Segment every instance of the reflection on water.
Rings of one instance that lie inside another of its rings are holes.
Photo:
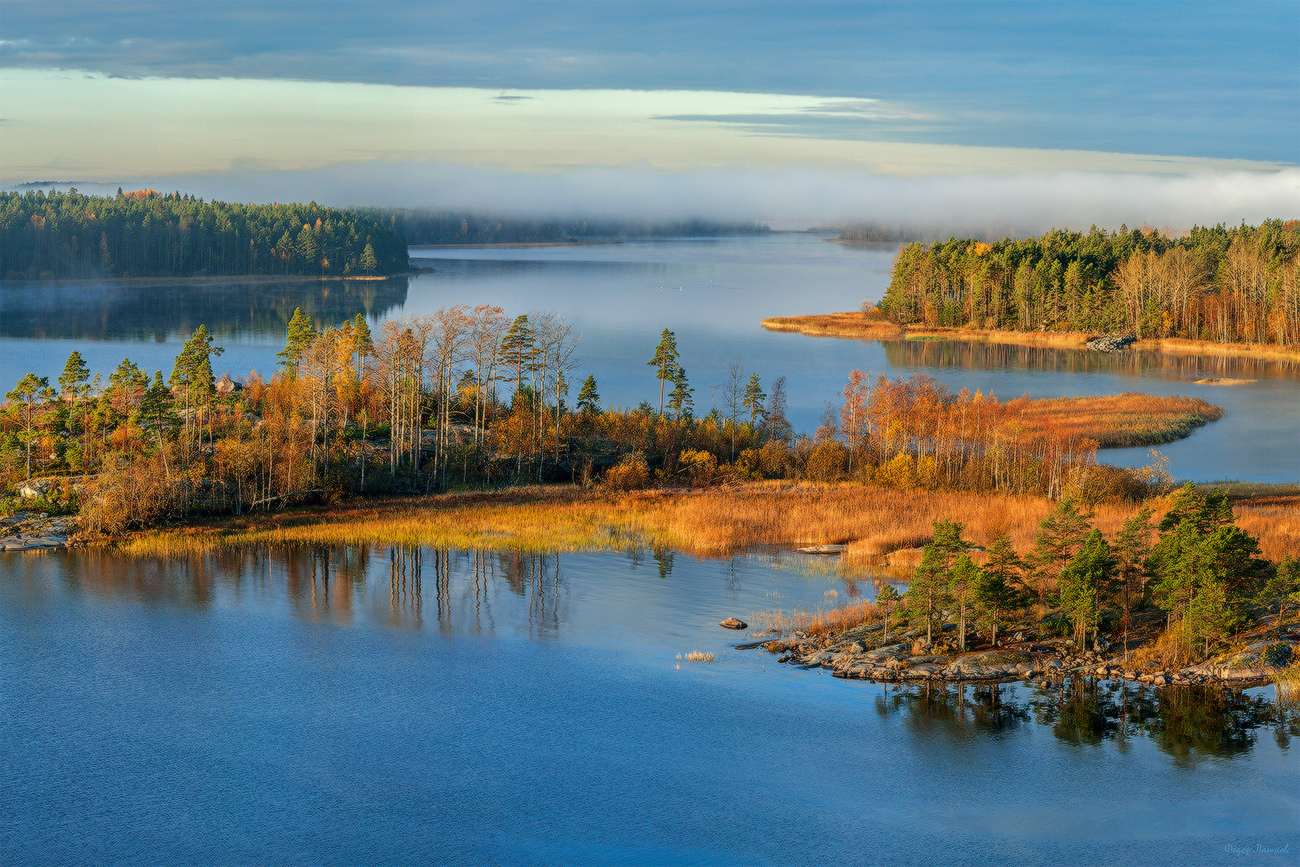
[[[376,321],[405,305],[410,281],[405,276],[379,280],[221,279],[186,281],[116,281],[40,284],[0,281],[0,337],[29,339],[126,340],[165,340],[190,334],[201,323],[219,339],[282,341],[295,308],[300,307],[317,322],[332,324],[354,318],[359,312]]]
[[[560,553],[469,551],[408,545],[340,546],[256,547],[176,560],[130,560],[101,552],[74,553],[61,558],[8,558],[6,565],[18,566],[32,585],[44,580],[45,566],[55,566],[66,593],[121,598],[201,610],[283,608],[305,622],[359,626],[380,624],[401,630],[432,631],[450,638],[513,635],[544,641],[581,639],[586,626],[575,615],[575,596]],[[1123,751],[1133,740],[1148,739],[1180,765],[1190,765],[1205,757],[1228,758],[1252,752],[1261,731],[1269,731],[1283,751],[1300,732],[1300,710],[1280,710],[1269,691],[1247,693],[1208,686],[1160,688],[1077,677],[1039,683],[855,685],[842,688],[880,689],[873,701],[877,715],[899,717],[910,732],[959,740],[974,733],[1001,738],[1037,725],[1071,746],[1095,746],[1111,741]],[[680,560],[706,565],[665,548],[647,548],[602,558],[609,564],[622,560],[636,570],[651,555],[654,593],[677,593],[681,590],[665,583]],[[623,601],[589,591],[611,589],[603,582],[583,592],[586,619],[613,617]],[[741,591],[741,572],[753,573],[755,556],[724,561],[720,591],[733,598]],[[763,574],[787,588],[801,580],[772,561]],[[761,652],[743,655],[753,668],[766,663]],[[648,589],[641,584],[624,588],[633,598]],[[583,572],[579,583],[592,585],[592,574]]]
[[[1049,729],[1057,739],[1075,746],[1096,746],[1111,740],[1123,751],[1133,739],[1149,739],[1180,766],[1189,766],[1206,757],[1225,758],[1248,754],[1253,749],[1261,731],[1270,733],[1280,749],[1289,749],[1291,737],[1300,736],[1300,710],[1281,708],[1268,691],[1243,692],[1214,686],[1156,687],[1076,677],[1037,685],[1019,683],[964,685],[933,683],[886,686],[874,702],[879,715],[901,715],[910,730],[932,736],[937,729],[955,738],[974,731],[1001,737],[1032,724]]]
[[[1262,358],[1240,358],[1212,355],[1179,355],[1148,351],[1128,351],[1109,353],[1086,350],[959,341],[906,340],[882,343],[890,366],[901,368],[918,367],[938,369],[993,369],[1020,370],[1057,374],[1109,374],[1159,377],[1189,380],[1212,377],[1231,378],[1295,377],[1300,370],[1300,362],[1292,359]]]

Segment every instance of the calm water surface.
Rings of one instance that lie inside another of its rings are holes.
[[[214,364],[238,377],[253,369],[271,371],[293,309],[301,306],[319,322],[337,323],[363,312],[375,325],[388,318],[427,313],[452,304],[498,303],[512,315],[541,309],[564,313],[582,335],[575,382],[594,374],[605,406],[633,407],[659,392],[648,361],[664,327],[673,330],[692,386],[697,415],[707,414],[734,358],[769,384],[778,376],[787,376],[791,419],[798,430],[813,432],[828,401],[835,402],[851,368],[897,376],[931,375],[957,391],[964,387],[1001,397],[1080,395],[1130,391],[1201,396],[1226,408],[1226,418],[1163,450],[1175,477],[1204,481],[1229,478],[1263,481],[1300,481],[1300,368],[1272,362],[1164,357],[923,342],[885,344],[763,332],[762,317],[857,309],[864,299],[878,300],[887,286],[896,245],[846,246],[809,235],[780,233],[765,237],[636,242],[565,247],[412,249],[413,259],[435,272],[388,281],[214,281],[181,284],[147,281],[58,285],[0,283],[0,382],[13,384],[29,369],[55,380],[71,350],[78,349],[105,376],[125,356],[147,370],[169,369],[184,340],[199,323],[207,324],[227,351]],[[1146,449],[1107,451],[1104,460],[1129,466],[1148,462]],[[1197,378],[1253,379],[1248,385],[1197,386]]]
[[[790,555],[704,561],[668,553],[516,555],[376,547],[309,551],[261,551],[180,561],[129,561],[102,554],[0,555],[0,794],[5,864],[790,864],[1041,863],[1220,864],[1228,847],[1290,847],[1290,855],[1251,855],[1251,863],[1295,864],[1300,838],[1298,716],[1277,711],[1271,689],[1225,694],[1097,687],[899,688],[837,679],[776,664],[770,654],[730,649],[738,636],[715,625],[724,616],[833,604],[873,588],[847,585]],[[714,663],[678,663],[692,649],[716,653]]]

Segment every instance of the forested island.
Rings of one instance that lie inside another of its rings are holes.
[[[398,231],[354,210],[329,208],[314,204],[235,204],[145,189],[104,197],[88,196],[71,189],[66,192],[0,192],[0,277],[7,279],[53,279],[103,277],[183,277],[229,275],[286,275],[324,277],[391,275],[408,271],[407,242]]]
[[[1300,220],[1271,219],[1255,226],[1196,228],[1177,238],[1152,229],[1077,232],[1057,229],[1032,239],[1005,239],[992,244],[973,239],[952,239],[927,245],[913,242],[902,249],[895,263],[891,283],[877,307],[894,324],[1032,332],[1127,333],[1136,338],[1179,338],[1220,343],[1267,344],[1289,347],[1300,343]]]

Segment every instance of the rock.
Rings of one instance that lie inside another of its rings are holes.
[[[821,545],[809,546],[795,549],[797,553],[820,555],[827,555],[840,554],[845,550],[847,546],[842,544],[825,544]]]
[[[736,630],[742,630],[748,628],[748,626],[745,622],[734,617],[729,617],[718,624],[725,628]]]
[[[862,654],[865,650],[864,645],[860,642],[855,642],[844,648],[844,652],[850,654]]]
[[[1123,350],[1135,342],[1134,337],[1126,335],[1105,335],[1087,342],[1086,347],[1091,350],[1105,352],[1111,352]]]

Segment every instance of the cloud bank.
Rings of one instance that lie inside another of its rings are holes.
[[[1266,172],[1222,172],[1171,176],[1077,172],[1047,174],[934,176],[913,178],[805,169],[779,171],[697,170],[671,173],[642,168],[588,168],[548,173],[505,172],[434,163],[366,163],[336,165],[317,170],[236,172],[219,175],[142,179],[128,183],[234,201],[316,201],[322,204],[391,206],[478,212],[505,216],[584,217],[660,220],[694,218],[825,223],[861,222],[955,233],[1031,234],[1051,229],[1150,225],[1178,230],[1197,225],[1255,223],[1268,218],[1300,218],[1300,168]]]

